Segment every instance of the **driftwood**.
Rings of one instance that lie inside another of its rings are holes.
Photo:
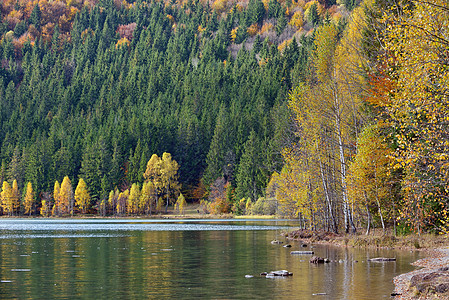
[[[291,276],[294,274],[285,270],[279,270],[277,271],[272,271],[268,273],[267,272],[263,272],[259,275],[268,277],[283,276]]]
[[[315,253],[312,251],[291,251],[290,254],[294,254],[305,255],[312,255]]]

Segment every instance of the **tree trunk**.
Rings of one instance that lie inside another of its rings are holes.
[[[378,208],[378,212],[380,217],[383,230],[383,234],[385,234],[385,226],[383,216],[381,210],[381,208],[377,193],[376,191],[376,200]]]
[[[368,201],[366,193],[366,191],[364,191],[365,204],[367,215],[367,229],[365,235],[368,235],[370,230],[371,219],[371,215],[369,211]]]
[[[332,204],[327,186],[326,180],[325,179],[324,172],[321,160],[320,161],[320,171],[322,179],[323,188],[325,195],[326,200],[328,208],[329,215],[332,223],[331,222],[331,227],[333,227],[333,231],[336,233],[338,233],[338,231],[336,221],[334,216],[333,215]]]
[[[340,110],[340,106],[338,102],[338,98],[335,93],[335,102],[337,111],[335,117],[335,122],[338,140],[339,154],[340,158],[341,178],[341,183],[343,207],[345,223],[345,230],[348,234],[351,228],[354,234],[356,231],[355,225],[354,225],[351,211],[347,195],[346,174],[346,165],[344,153],[344,148],[341,129]]]

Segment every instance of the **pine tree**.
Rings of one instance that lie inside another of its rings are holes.
[[[41,11],[39,5],[38,5],[39,3],[37,2],[32,11],[30,17],[30,23],[33,24],[39,31],[41,24]]]
[[[253,201],[257,200],[259,196],[262,196],[262,188],[265,184],[263,176],[260,169],[260,156],[259,151],[260,151],[258,139],[254,130],[252,130],[248,139],[244,146],[244,150],[239,163],[236,178],[237,187],[236,188],[237,199],[245,198],[249,198]]]

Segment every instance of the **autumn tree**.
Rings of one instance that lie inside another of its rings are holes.
[[[449,128],[448,124],[449,106],[448,88],[449,84],[448,59],[447,54],[449,42],[448,38],[449,6],[445,0],[431,0],[429,1],[411,1],[397,4],[385,15],[384,20],[388,25],[384,36],[385,55],[380,58],[379,65],[386,64],[389,69],[389,78],[395,82],[395,89],[387,91],[388,101],[381,104],[388,116],[386,121],[394,130],[394,137],[396,144],[394,155],[397,169],[403,169],[402,189],[405,203],[401,211],[402,220],[411,225],[413,229],[419,232],[426,228],[434,228],[446,232],[448,215],[449,151]]]
[[[24,199],[24,212],[25,214],[29,214],[31,216],[33,208],[34,202],[35,197],[31,182],[28,182],[26,187],[26,191]]]
[[[139,210],[143,213],[147,214],[149,213],[151,214],[153,209],[156,205],[156,198],[157,200],[156,194],[157,192],[153,183],[153,182],[149,181],[143,183],[141,193],[140,192]]]
[[[13,180],[12,187],[12,197],[11,201],[12,209],[13,216],[16,211],[17,213],[20,206],[20,201],[19,203],[20,197],[20,193],[18,185],[17,180]]]
[[[161,180],[166,190],[166,201],[165,212],[167,213],[171,193],[175,193],[179,191],[180,187],[178,180],[179,174],[178,176],[179,165],[172,157],[170,153],[164,152],[162,156]]]
[[[349,193],[352,199],[366,208],[367,218],[367,229],[366,234],[369,234],[370,225],[372,221],[370,208],[373,204],[377,208],[376,211],[379,218],[384,234],[386,229],[385,222],[385,213],[390,210],[388,206],[395,206],[391,202],[394,198],[392,194],[392,187],[394,183],[389,169],[391,164],[391,151],[387,146],[377,125],[372,125],[364,128],[364,130],[360,135],[358,141],[357,153],[349,168]]]
[[[82,212],[84,215],[90,203],[90,196],[85,181],[81,178],[80,177],[77,187],[76,186],[74,197],[76,205]]]
[[[162,176],[161,172],[162,166],[162,162],[158,155],[157,154],[153,154],[147,164],[146,170],[144,174],[143,175],[145,182],[151,182],[153,185],[154,190],[156,198],[156,203],[158,203],[160,190],[161,190],[163,185],[162,180]]]
[[[58,181],[55,181],[53,190],[53,194],[54,204],[52,210],[52,215],[55,216],[60,216],[62,212],[62,205],[60,195],[60,185]]]
[[[65,214],[69,213],[69,214],[73,215],[74,200],[73,189],[71,182],[68,176],[65,176],[62,183],[60,188],[59,199],[61,214]]]
[[[130,214],[134,214],[138,213],[139,203],[141,196],[140,186],[138,184],[134,183],[133,183],[130,190],[128,199],[127,200],[127,213]]]
[[[48,202],[48,200],[43,200],[41,201],[41,205],[40,214],[44,217],[48,217],[50,214],[50,206]]]
[[[183,215],[184,213],[185,208],[187,203],[186,202],[185,198],[181,192],[175,204],[175,210],[177,210],[179,214]]]
[[[152,182],[153,186],[156,190],[156,195],[160,193],[165,192],[166,199],[166,203],[165,210],[167,212],[168,207],[170,200],[170,196],[173,192],[177,192],[179,189],[178,175],[179,165],[172,157],[170,153],[164,152],[161,159],[156,155],[158,154],[153,154],[149,161],[148,161],[146,170],[144,176],[146,182]],[[159,206],[159,201],[158,196],[156,196],[156,202]]]
[[[13,193],[12,189],[10,185],[7,181],[3,181],[2,189],[1,194],[1,201],[3,212],[6,213],[11,216],[13,212]]]

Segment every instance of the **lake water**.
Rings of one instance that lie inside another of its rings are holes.
[[[394,288],[392,281],[394,276],[413,270],[411,263],[419,258],[416,252],[386,250],[366,250],[314,245],[312,249],[317,256],[326,257],[334,261],[328,264],[314,265],[308,262],[310,255],[290,255],[291,250],[311,250],[310,245],[304,249],[299,242],[290,242],[292,249],[269,243],[274,239],[284,240],[280,233],[298,226],[294,221],[234,220],[200,220],[178,221],[168,220],[80,219],[1,219],[0,224],[0,299],[118,299],[337,299],[388,299]],[[291,277],[270,279],[260,276],[261,272],[283,269],[294,273]],[[367,258],[380,257],[397,257],[397,262],[380,263],[367,262]],[[253,274],[253,279],[244,277]],[[322,293],[327,295],[313,295]]]

